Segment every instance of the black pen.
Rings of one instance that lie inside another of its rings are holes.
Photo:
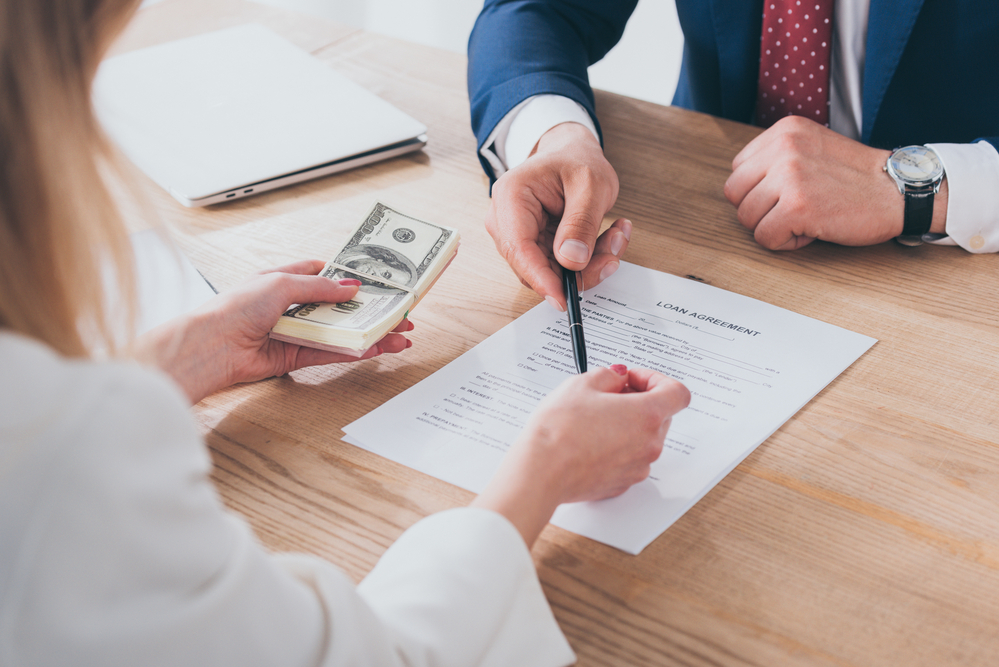
[[[577,287],[577,273],[562,266],[563,287],[565,295],[570,326],[570,332],[573,349],[573,354],[578,373],[585,373],[587,369],[587,358],[582,323],[582,317]]]

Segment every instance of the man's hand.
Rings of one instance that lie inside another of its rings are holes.
[[[756,241],[770,250],[795,250],[817,239],[843,245],[860,246],[881,243],[901,234],[903,227],[904,200],[893,181],[883,170],[891,151],[872,148],[847,138],[810,120],[797,117],[784,118],[752,141],[733,159],[733,172],[724,186],[725,195],[738,209],[738,221],[754,233]],[[935,200],[932,233],[943,233],[946,223],[947,190],[945,181]]]
[[[500,253],[525,285],[533,289],[560,310],[565,310],[560,266],[582,272],[583,288],[591,288],[615,272],[630,239],[632,224],[621,218],[597,238],[603,217],[615,202],[619,187],[617,175],[605,158],[598,142],[587,128],[576,123],[563,123],[549,130],[538,143],[533,154],[521,165],[505,174],[494,184],[491,207],[486,219],[486,226]]]

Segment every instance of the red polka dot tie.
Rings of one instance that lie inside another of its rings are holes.
[[[790,115],[804,116],[824,125],[829,123],[829,79],[833,10],[834,0],[764,0],[764,9],[756,116],[756,124],[768,128],[781,118]]]

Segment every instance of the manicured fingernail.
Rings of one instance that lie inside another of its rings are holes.
[[[415,329],[415,324],[411,321],[409,321],[408,324],[408,331],[411,331]]]
[[[627,375],[628,371],[627,367],[622,364],[615,364],[608,367],[613,371],[618,374],[622,376]]]
[[[572,262],[583,263],[587,262],[589,258],[589,249],[586,244],[578,240],[572,239],[568,239],[561,244],[559,251],[562,257]]]
[[[337,282],[343,286],[359,286],[362,284],[360,280],[354,279],[341,279]]]
[[[406,349],[412,347],[412,341],[407,339]]]
[[[626,238],[623,233],[617,233],[612,237],[611,244],[611,251],[614,256],[619,256],[624,245]]]
[[[383,350],[381,346],[380,345],[376,345],[376,354],[373,356],[379,356],[383,354]]]
[[[630,241],[633,227],[632,221],[625,219],[621,229],[625,236],[626,240]]]
[[[613,261],[605,265],[600,274],[600,281],[605,280],[614,274],[618,270],[619,266],[619,262]]]
[[[560,304],[556,299],[550,296],[546,296],[545,299],[553,308],[560,312],[565,312],[564,308]]]

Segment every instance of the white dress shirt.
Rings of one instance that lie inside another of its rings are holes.
[[[987,141],[971,144],[928,144],[937,152],[944,166],[948,182],[947,237],[933,242],[942,245],[957,245],[976,253],[999,252],[999,152]],[[862,94],[870,0],[835,0],[830,90],[830,128],[857,141],[862,133]],[[585,109],[573,100],[555,95],[537,95],[526,100],[510,111],[494,129],[480,150],[497,177],[524,162],[543,134],[556,125],[566,122],[577,122],[587,127],[597,137],[596,128]]]
[[[481,509],[453,509],[424,519],[403,534],[359,586],[323,559],[301,555],[271,555],[256,541],[247,523],[224,510],[209,480],[211,461],[180,390],[165,376],[133,364],[61,359],[41,343],[0,331],[0,553],[0,664],[7,666],[238,666],[269,665],[296,666],[566,665],[575,659],[547,604],[525,544],[516,529],[501,515]]]

